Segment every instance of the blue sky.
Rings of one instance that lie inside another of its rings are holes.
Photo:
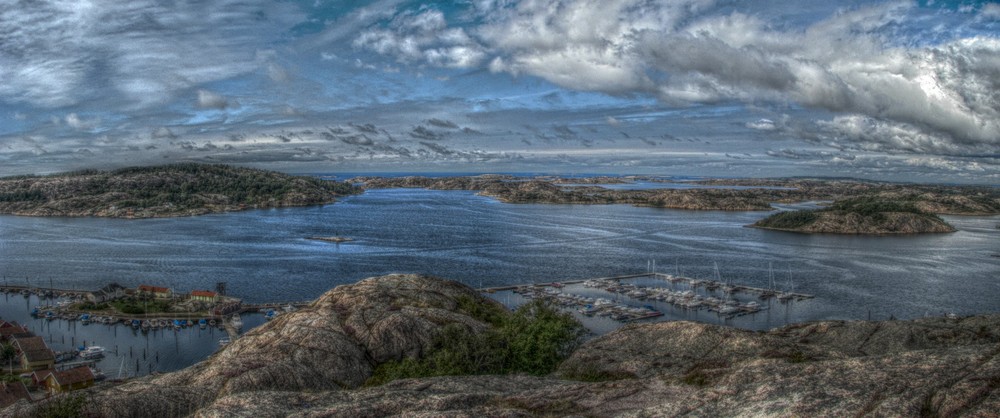
[[[0,0],[0,175],[184,161],[221,162],[290,171],[494,171],[643,173],[720,176],[823,175],[918,181],[1000,183],[1000,4],[985,2],[681,1],[613,0],[412,2],[408,1],[172,1]]]

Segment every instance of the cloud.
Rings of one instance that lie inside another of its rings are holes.
[[[229,105],[229,101],[224,97],[218,94],[205,90],[197,90],[197,103],[198,107],[209,109],[226,109]]]
[[[65,118],[65,123],[72,128],[78,130],[90,130],[94,128],[98,125],[100,121],[96,119],[90,120],[85,120],[80,117],[75,113],[69,113]]]
[[[47,108],[69,106],[90,100],[115,101],[117,106],[148,107],[166,102],[185,89],[205,83],[252,72],[259,66],[254,51],[305,18],[290,4],[275,4],[261,0],[228,0],[195,4],[177,4],[146,0],[122,2],[100,2],[61,0],[41,0],[29,2],[7,2],[0,9],[0,77],[0,100],[24,103]]]
[[[747,122],[745,125],[747,128],[759,130],[771,131],[777,129],[774,121],[769,119],[763,118],[752,122]]]
[[[746,10],[719,9],[711,0],[690,0],[660,3],[641,0],[563,0],[554,2],[481,2],[473,4],[481,20],[472,19],[463,31],[449,26],[440,10],[402,11],[384,28],[370,30],[355,38],[355,46],[395,57],[399,62],[451,66],[456,61],[428,59],[427,53],[439,36],[475,50],[478,57],[461,65],[466,66],[482,61],[490,71],[539,77],[566,88],[625,96],[637,94],[654,96],[670,106],[731,101],[789,103],[866,118],[870,124],[897,129],[867,129],[868,134],[845,134],[846,138],[904,151],[933,150],[973,154],[981,149],[1000,145],[1000,39],[982,33],[928,44],[916,4],[895,2],[843,10],[800,26],[767,20],[767,14]],[[875,138],[880,134],[893,134],[898,129],[911,131],[910,138]],[[979,17],[993,16],[995,7],[981,7]],[[747,127],[769,129],[770,125],[750,123]]]
[[[399,63],[423,63],[441,67],[468,68],[478,64],[487,56],[481,46],[467,34],[463,28],[449,28],[443,13],[435,8],[416,12],[404,12],[396,17],[384,28],[373,28],[364,31],[355,38],[352,44],[356,48],[371,50],[380,54],[395,57]]]

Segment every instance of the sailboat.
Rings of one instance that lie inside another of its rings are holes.
[[[730,284],[727,279],[724,285],[721,286],[724,293],[729,294],[736,292],[736,287]],[[721,276],[717,262],[713,262],[714,266],[716,281],[720,283],[722,282]]]
[[[774,282],[773,267],[771,262],[769,262],[769,279],[768,286],[760,295],[760,299],[767,299],[774,296],[776,292],[774,288],[775,286]]]
[[[794,298],[793,291],[794,293],[794,288],[792,280],[792,275],[790,265],[788,271],[788,286],[789,290],[778,295],[777,299],[782,302],[786,302]]]

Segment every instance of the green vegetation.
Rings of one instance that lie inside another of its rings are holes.
[[[366,384],[370,386],[382,384],[396,379],[435,376],[522,373],[544,375],[552,372],[581,342],[585,328],[570,315],[540,301],[532,301],[510,314],[497,306],[478,303],[470,299],[459,301],[459,308],[474,317],[492,325],[491,329],[480,332],[473,332],[463,325],[451,324],[442,328],[433,340],[430,350],[420,359],[408,358],[381,364]]]
[[[17,351],[15,347],[10,343],[3,343],[0,347],[0,364],[6,364],[17,356]]]
[[[123,299],[111,302],[111,305],[120,312],[126,314],[141,314],[152,313],[169,312],[171,302],[162,300],[140,300],[131,298],[129,299]]]
[[[799,228],[812,223],[818,219],[817,211],[807,210],[801,210],[797,211],[789,211],[776,213],[754,224],[760,227],[782,229],[792,229]]]

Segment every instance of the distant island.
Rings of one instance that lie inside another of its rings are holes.
[[[545,177],[528,178],[505,175],[481,175],[458,177],[358,177],[349,181],[363,184],[366,189],[393,188],[424,188],[438,190],[468,190],[509,203],[596,204],[620,204],[690,210],[757,211],[773,211],[772,203],[795,203],[807,201],[837,201],[861,198],[875,198],[884,200],[905,202],[924,212],[938,214],[965,215],[1000,215],[1000,189],[980,186],[956,186],[877,182],[860,180],[787,178],[783,179],[713,179],[682,183],[686,185],[694,184],[722,188],[668,188],[669,180],[631,176],[619,178],[600,177],[590,182],[581,179]],[[664,183],[664,189],[623,190],[601,187],[596,184],[632,183],[637,180]]]
[[[45,176],[23,176],[0,178],[0,213],[30,216],[84,216],[130,218],[176,217],[235,211],[249,209],[316,205],[330,203],[338,196],[360,193],[362,190],[348,183],[323,180],[314,177],[289,175],[271,171],[230,166],[187,163],[148,167],[137,167],[106,171],[89,170]]]
[[[789,211],[777,213],[750,225],[757,228],[806,233],[865,234],[896,234],[941,233],[954,232],[955,228],[936,215],[919,209],[913,201],[897,201],[874,198],[857,198],[838,201],[824,209]]]

